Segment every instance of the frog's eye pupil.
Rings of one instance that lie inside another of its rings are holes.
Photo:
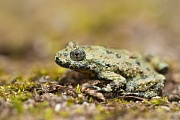
[[[81,54],[79,51],[75,51],[74,55],[77,57]]]
[[[84,50],[82,49],[76,49],[72,51],[71,50],[70,57],[71,59],[75,61],[81,61],[85,59],[86,55]]]

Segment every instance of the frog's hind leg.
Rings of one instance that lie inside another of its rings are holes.
[[[135,80],[136,81],[131,81],[127,83],[125,95],[132,94],[130,95],[135,95],[141,97],[150,98],[156,96],[161,95],[162,90],[164,86],[165,77],[163,75],[159,74],[154,74],[152,75],[147,77],[147,78]]]
[[[147,61],[148,62],[153,65],[154,69],[158,72],[162,74],[168,73],[167,72],[169,67],[168,64],[158,57],[156,56],[151,55],[147,55],[145,58]]]
[[[132,92],[126,92],[121,95],[128,96],[135,96],[145,98],[151,98],[159,95],[160,94],[154,91],[147,91],[145,92],[136,92],[130,93]]]

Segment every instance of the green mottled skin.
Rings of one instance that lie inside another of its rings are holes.
[[[101,86],[90,86],[94,89],[101,92],[119,92],[123,95],[133,95],[150,98],[154,96],[160,95],[162,90],[164,86],[165,77],[161,74],[156,71],[166,71],[168,67],[167,64],[156,57],[150,56],[144,56],[140,54],[136,53],[132,53],[128,51],[115,49],[99,46],[79,46],[78,43],[69,42],[67,46],[63,49],[57,52],[55,58],[56,63],[63,67],[67,68],[83,73],[87,75],[93,79],[97,79],[101,81]],[[79,50],[80,51],[84,50],[85,54],[84,58],[77,60],[70,56],[70,53],[75,50]]]

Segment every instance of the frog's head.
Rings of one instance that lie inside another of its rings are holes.
[[[62,67],[68,68],[79,71],[82,70],[87,70],[89,69],[89,65],[87,60],[86,59],[86,54],[84,50],[82,49],[84,48],[79,47],[77,43],[73,42],[69,42],[65,48],[57,52],[55,58],[55,62]]]

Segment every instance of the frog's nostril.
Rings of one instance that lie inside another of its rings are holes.
[[[60,60],[59,59],[56,55],[55,60],[56,61]]]
[[[58,64],[61,62],[59,58],[60,57],[55,57],[55,62]]]

